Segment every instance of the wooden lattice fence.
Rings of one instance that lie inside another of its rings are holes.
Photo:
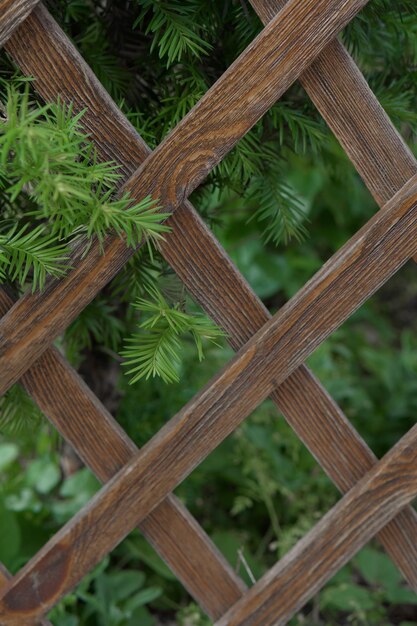
[[[25,74],[36,77],[35,87],[46,101],[73,102],[75,112],[88,107],[83,122],[103,158],[121,163],[126,188],[138,200],[151,193],[172,215],[162,253],[194,297],[226,333],[238,355],[140,451],[51,343],[134,253],[119,237],[107,237],[104,256],[96,243],[83,258],[83,244],[74,253],[71,270],[63,280],[50,280],[42,293],[27,293],[14,304],[4,290],[0,290],[0,393],[19,380],[53,424],[106,486],[14,577],[0,573],[0,625],[49,624],[43,615],[137,525],[217,626],[284,624],[375,534],[410,585],[417,592],[417,516],[410,503],[417,494],[417,426],[411,429],[380,462],[303,362],[314,349],[417,252],[417,163],[336,35],[367,2],[355,0],[250,0],[266,28],[153,153],[118,109],[46,9],[35,0],[0,0],[0,42]],[[298,78],[343,146],[381,209],[272,319],[186,198],[235,144]],[[191,515],[170,492],[268,395],[344,495],[333,509],[279,562],[248,591]]]

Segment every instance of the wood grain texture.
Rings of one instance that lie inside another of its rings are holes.
[[[124,466],[139,450],[75,371],[55,348],[49,348],[23,376],[21,382],[26,390],[62,435],[75,449],[80,457],[101,482],[106,482]],[[192,516],[176,497],[170,495],[139,525],[140,529],[203,609],[214,619],[218,618],[241,597],[246,587]],[[4,291],[0,291],[0,314],[4,314],[14,302]]]
[[[190,220],[192,206],[189,212],[182,210],[176,212],[174,219],[176,225],[162,249],[163,255],[181,278],[195,298],[205,309],[218,325],[227,331],[228,342],[237,351],[272,317],[240,274],[199,217],[194,214]],[[274,390],[270,396],[298,436],[313,454],[324,470],[342,492],[348,491],[376,462],[376,457],[353,427],[335,402],[307,367],[302,365]],[[412,587],[417,593],[417,513],[409,507],[379,533],[378,537]]]
[[[0,623],[5,626],[32,623],[70,589],[178,484],[278,385],[284,381],[309,355],[313,350],[410,258],[417,248],[417,177],[415,177],[335,255],[334,255],[302,290],[254,336],[227,366],[169,422],[159,432],[78,514],[55,535],[12,581],[0,600]],[[403,464],[399,468],[397,456],[394,464],[400,497],[392,495],[392,480],[386,482],[386,510],[397,512],[417,494],[417,448],[414,440],[413,456],[407,452],[411,445],[408,440]],[[363,524],[359,527],[363,537],[368,538],[367,526]],[[378,497],[384,501],[384,494],[377,484]],[[367,515],[374,525],[379,517]],[[114,511],[123,511],[123,516],[115,516]],[[390,497],[394,497],[395,506],[390,506]],[[356,285],[354,292],[349,287]]]
[[[328,514],[255,585],[247,593],[243,599],[217,622],[215,626],[284,626],[295,612],[299,609],[385,524],[403,507],[417,496],[417,424],[395,446]]]
[[[23,22],[39,2],[39,0],[0,0],[0,46],[1,48],[11,36],[16,28]]]
[[[366,0],[290,0],[279,13],[151,155],[124,186],[137,201],[150,194],[161,204],[164,210],[175,211],[211,170],[299,76],[345,24],[366,4]],[[24,372],[45,349],[48,344],[68,325],[118,271],[132,253],[120,238],[110,237],[105,246],[106,255],[100,258],[100,247],[96,243],[82,260],[79,253],[72,263],[77,266],[63,279],[50,281],[42,294],[26,294],[0,322],[0,394],[4,393]]]
[[[124,174],[130,174],[146,156],[148,149],[99,85],[89,69],[45,10],[39,9],[23,27],[11,43],[11,52],[28,74],[38,75],[37,88],[46,99],[55,100],[59,93],[67,102],[74,98],[76,110],[80,110],[87,101],[90,106],[85,119],[88,129],[104,157],[122,160]],[[267,311],[242,278],[190,205],[186,203],[176,212],[171,221],[173,230],[162,251],[194,296],[218,323],[228,332],[230,342],[235,349],[240,348],[268,319]],[[302,367],[272,395],[289,422],[342,491],[349,489],[375,461],[375,457],[325,391],[306,368]],[[381,538],[385,546],[413,587],[417,590],[417,533],[416,514],[409,508],[383,532]],[[49,416],[60,414],[59,395],[50,396],[46,388],[43,393],[43,402],[49,402]],[[38,46],[42,48],[50,66],[60,67],[62,72],[45,72],[35,53]],[[73,442],[75,448],[83,445],[82,428]],[[71,408],[73,422],[81,418],[75,402]],[[55,387],[55,382],[49,382],[47,388]],[[38,387],[38,394],[42,392],[42,386]],[[336,439],[339,447],[333,446]],[[339,68],[337,74],[344,74]]]
[[[12,577],[4,565],[0,562],[0,593],[6,586]],[[37,622],[36,622],[38,626],[53,626],[51,622],[47,619],[46,618],[42,618]]]

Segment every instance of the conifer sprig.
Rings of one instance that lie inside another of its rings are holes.
[[[31,278],[33,289],[42,288],[48,275],[59,276],[65,272],[68,256],[66,243],[83,231],[89,239],[95,236],[102,242],[111,230],[124,237],[128,245],[135,247],[143,240],[157,241],[169,228],[160,222],[168,217],[168,213],[159,213],[155,202],[148,197],[134,204],[128,194],[115,198],[115,187],[120,178],[117,166],[111,162],[100,162],[93,146],[81,126],[83,111],[75,115],[73,109],[60,103],[41,106],[31,102],[28,80],[20,84],[13,82],[6,85],[6,97],[0,124],[0,181],[12,207],[22,195],[27,198],[26,211],[7,216],[13,226],[0,211],[0,271],[0,277],[23,285]]]
[[[215,343],[224,333],[219,329],[204,315],[191,315],[181,309],[179,304],[171,307],[160,291],[155,287],[149,289],[150,299],[139,298],[134,305],[136,309],[145,314],[145,319],[139,324],[139,331],[127,340],[125,349],[121,353],[125,360],[124,364],[127,368],[127,374],[132,375],[131,384],[143,378],[159,376],[167,383],[178,382],[180,377],[178,371],[181,360],[182,339],[184,335],[191,334],[197,348],[198,357],[201,361],[204,357],[203,341],[207,340]]]
[[[274,128],[278,133],[278,139],[280,146],[284,145],[288,135],[290,135],[293,148],[296,153],[305,153],[310,149],[314,152],[318,152],[327,138],[324,128],[311,115],[306,115],[301,111],[284,103],[279,103],[270,110],[269,114]]]
[[[168,66],[183,59],[184,55],[188,54],[198,58],[207,53],[211,48],[210,44],[204,40],[202,35],[207,28],[203,22],[195,22],[201,7],[201,2],[191,0],[185,3],[181,0],[160,1],[156,2],[152,0],[138,0],[138,4],[143,8],[134,26],[139,24],[144,25],[146,16],[150,18],[145,29],[145,34],[152,33],[153,37],[151,51],[158,46],[160,59],[166,57]]]
[[[66,244],[56,244],[56,238],[46,233],[44,226],[40,225],[30,230],[26,225],[19,229],[15,224],[5,235],[0,234],[0,278],[5,279],[7,275],[11,281],[17,280],[21,285],[26,282],[29,272],[31,272],[32,290],[34,291],[40,286],[44,286],[47,274],[58,277],[63,275],[67,269],[68,251]]]
[[[42,420],[42,414],[40,410],[25,391],[21,385],[17,384],[11,387],[4,395],[0,397],[0,433],[4,433],[12,435],[26,431],[30,428],[32,433],[34,426]]]
[[[263,235],[266,242],[271,241],[277,245],[282,242],[287,243],[292,239],[301,241],[308,233],[305,223],[306,219],[302,203],[288,183],[286,182],[278,168],[274,168],[253,181],[250,191],[250,199],[255,203],[256,209],[250,220],[255,219],[261,223],[264,227]]]
[[[0,196],[3,202],[0,217],[4,222],[0,230],[0,268],[4,279],[41,285],[45,274],[58,274],[64,266],[65,243],[81,230],[102,240],[111,228],[134,246],[147,234],[156,238],[164,233],[158,221],[164,218],[146,200],[138,208],[127,198],[113,198],[120,177],[114,164],[100,162],[82,128],[82,116],[58,104],[53,107],[39,105],[19,86],[14,93],[4,97],[5,111],[0,112]],[[142,0],[101,2],[97,0],[46,0],[60,23],[64,25],[91,67],[152,147],[156,146],[170,129],[179,122],[263,27],[247,0],[216,3],[205,0]],[[324,164],[344,195],[354,185],[353,174],[344,157],[325,146],[331,141],[329,131],[299,86],[294,85],[209,176],[193,198],[211,223],[237,224],[235,211],[245,217],[251,209],[252,222],[242,226],[242,232],[262,235],[267,245],[287,243],[305,236],[309,204],[298,200],[296,189],[302,194],[305,181],[287,176],[294,163],[304,163],[308,175],[312,158],[316,170]],[[178,372],[184,338],[193,336],[192,328],[198,328],[200,318],[186,320],[182,296],[168,297],[162,285],[164,269],[158,254],[151,260],[145,245],[113,282],[110,289],[80,321],[73,353],[102,342],[113,351],[123,335],[129,333],[137,311],[127,304],[138,298],[162,309],[152,289],[162,290],[165,295],[165,313],[153,327],[141,327],[126,347],[133,359],[140,357],[139,375]],[[406,138],[412,138],[417,120],[412,98],[417,84],[415,68],[417,63],[415,0],[373,0],[341,34],[383,105]],[[152,318],[152,311],[142,310],[142,322]],[[53,254],[42,265],[42,254],[48,250]],[[195,331],[193,342],[202,337],[201,327]],[[61,253],[52,253],[57,246],[63,246]],[[10,127],[5,139],[3,130],[8,123]],[[15,243],[15,260],[10,245]],[[42,158],[48,146],[48,159]],[[19,251],[19,236],[24,244]],[[123,330],[116,322],[123,320]],[[103,305],[109,297],[109,307]]]
[[[92,204],[90,216],[87,225],[87,234],[89,238],[95,234],[101,242],[112,228],[119,236],[125,237],[128,246],[135,247],[144,239],[158,241],[163,237],[163,233],[169,232],[169,227],[160,221],[169,217],[169,213],[160,213],[156,211],[156,202],[148,196],[140,203],[129,206],[130,199],[128,193],[116,200],[111,199],[112,193],[110,189],[104,194],[97,193],[95,204]]]

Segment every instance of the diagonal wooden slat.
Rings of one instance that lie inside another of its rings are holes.
[[[50,347],[22,378],[21,383],[62,435],[76,450],[79,455],[102,482],[107,481],[132,459],[138,450],[136,446],[79,376],[68,364],[58,350]],[[175,496],[169,495],[140,525],[140,529],[168,564],[190,593],[213,619],[219,617],[241,597],[246,587],[192,516]],[[4,314],[14,302],[4,291],[0,291],[0,314]]]
[[[106,158],[124,159],[128,148],[131,157],[122,164],[124,173],[132,172],[145,157],[147,149],[127,121],[121,128],[121,132],[115,133],[111,130],[119,124],[120,112],[99,86],[93,74],[84,66],[81,58],[46,12],[39,10],[40,16],[31,17],[28,24],[12,43],[12,52],[28,74],[38,75],[37,87],[45,97],[55,100],[58,94],[72,100],[78,110],[84,107],[83,99],[91,104],[87,117],[88,127],[100,150],[106,152]],[[268,313],[238,273],[190,205],[186,203],[176,212],[171,221],[173,232],[163,247],[162,252],[196,298],[220,325],[228,331],[230,344],[237,350],[268,320]],[[287,419],[342,491],[348,490],[375,461],[375,457],[351,426],[337,406],[305,367],[301,367],[273,394],[273,398],[284,413]],[[417,534],[416,514],[410,509],[403,512],[381,534],[381,540],[411,584],[417,590]],[[60,410],[59,397],[53,396],[41,384],[35,385],[35,397],[62,433],[66,427]],[[39,43],[50,65],[68,68],[63,74],[43,73],[35,52]],[[76,427],[70,443],[83,454],[84,440],[81,427],[78,436]],[[80,405],[75,402],[67,409],[73,423],[83,418],[79,411]],[[78,90],[67,91],[66,75],[77,77]],[[59,389],[59,383],[51,370],[48,387]],[[21,55],[23,41],[28,55]],[[340,442],[337,450],[332,444],[335,440]],[[63,394],[68,405],[70,396]],[[343,68],[338,68],[338,73],[343,76]],[[197,264],[200,273],[194,272]],[[108,134],[113,138],[108,142]]]
[[[215,448],[265,397],[307,358],[309,354],[415,253],[417,248],[417,177],[415,177],[343,247],[289,303],[267,323],[224,369],[157,434],[128,465],[115,476],[77,516],[61,529],[12,581],[0,601],[0,620],[6,626],[19,623],[29,624],[48,609],[109,551]],[[410,459],[404,480],[410,500],[417,494],[417,449],[414,445],[414,457]],[[395,513],[408,502],[400,499],[396,500]],[[360,286],[349,295],[349,287],[355,283]],[[123,515],[115,518],[114,511],[123,511]]]
[[[165,210],[174,211],[206,176],[209,172],[297,78],[337,33],[366,4],[367,0],[290,0],[256,39],[215,84],[177,127],[148,158],[146,162],[124,186],[137,201],[150,194],[160,201]],[[104,256],[99,243],[93,243],[88,254],[81,258],[84,246],[80,245],[72,262],[76,267],[62,280],[50,281],[43,294],[28,294],[19,301],[0,322],[0,367],[3,373],[0,383],[0,393],[4,393],[24,372],[46,348],[47,342],[55,338],[95,295],[120,269],[132,253],[119,237],[109,236],[104,246]]]
[[[41,0],[0,0],[0,47],[2,47],[12,34],[17,27],[23,22],[39,2]]]
[[[365,477],[329,512],[321,520],[291,551],[256,584],[245,595],[224,617],[217,622],[215,626],[284,626],[294,613],[306,603],[367,541],[403,507],[417,496],[417,425],[415,425]]]

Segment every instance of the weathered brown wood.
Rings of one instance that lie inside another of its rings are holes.
[[[417,496],[417,424],[394,447],[328,514],[273,568],[221,619],[217,622],[215,626],[284,626],[293,614],[300,608],[385,524],[403,507]]]
[[[132,173],[145,157],[148,150],[130,125],[126,123],[113,103],[99,87],[95,78],[46,11],[41,9],[25,24],[13,43],[13,52],[28,74],[38,75],[37,88],[45,97],[55,101],[58,94],[69,102],[72,98],[77,110],[83,108],[85,101],[91,103],[87,118],[88,127],[99,148],[107,158],[126,159],[126,150],[130,149],[130,159],[123,163],[124,174]],[[170,220],[174,231],[163,247],[162,252],[196,298],[227,332],[232,346],[237,350],[268,320],[268,313],[240,275],[189,204],[185,203]],[[374,456],[343,415],[341,411],[307,369],[302,366],[273,396],[289,422],[342,491],[349,489],[375,461]],[[416,515],[410,508],[382,532],[381,540],[413,587],[417,589],[417,546]],[[43,406],[48,402],[48,416],[60,420],[60,396],[52,395],[37,385]],[[44,72],[35,52],[40,44],[49,64],[68,70],[58,73]],[[72,422],[82,419],[76,402],[72,407]],[[81,428],[78,437],[71,441],[75,448],[84,446]],[[78,85],[78,89],[68,89],[67,76],[73,76],[74,85]],[[115,134],[114,129],[120,122],[122,117],[121,132]],[[48,386],[54,388],[57,384],[51,379]],[[333,445],[335,438],[340,442],[337,449]],[[22,54],[24,41],[26,54]],[[200,269],[196,275],[196,264]]]
[[[415,253],[417,248],[417,177],[415,177],[336,254],[332,257],[306,286],[250,340],[231,362],[152,439],[133,460],[110,481],[80,513],[55,535],[13,580],[0,601],[0,622],[6,626],[14,624],[30,624],[76,584],[82,576],[110,550],[180,482],[278,385],[307,358],[310,353]],[[407,488],[407,502],[404,495],[395,500],[395,513],[417,493],[416,442],[414,438],[414,459],[408,458],[403,483]],[[389,480],[387,486],[388,509],[392,491]],[[358,287],[350,294],[349,287],[355,283]],[[122,516],[114,517],[114,511],[124,511]]]
[[[366,4],[366,0],[295,0],[290,0],[280,12],[152,154],[124,186],[137,201],[150,194],[168,211],[174,211],[222,158],[299,76],[345,24]],[[132,253],[120,238],[110,237],[105,246],[105,255],[100,257],[100,247],[96,242],[84,258],[78,253],[73,261],[76,266],[64,279],[51,281],[42,295],[29,293],[21,299],[0,322],[0,368],[2,372],[0,394],[5,392],[24,372],[45,349],[47,344],[60,333],[122,266]]]
[[[138,449],[89,388],[55,348],[49,348],[22,378],[21,383],[62,435],[76,450],[79,455],[102,482],[106,482],[134,457]],[[192,516],[174,495],[169,495],[138,527],[206,612],[214,619],[218,618],[241,597],[246,587]],[[13,303],[4,291],[0,291],[0,314],[4,314]]]
[[[39,2],[39,0],[0,0],[0,47],[2,47],[12,34],[17,27],[23,22]]]
[[[11,575],[2,563],[0,563],[0,593],[5,587],[8,583],[11,578]],[[45,618],[42,618],[41,620],[36,623],[40,626],[53,626],[51,622]]]
[[[69,102],[73,97],[78,108],[82,108],[87,101],[91,109],[86,118],[87,126],[105,157],[115,159],[125,164],[127,169],[129,164],[139,165],[147,153],[146,147],[140,140],[134,141],[135,134],[93,77],[86,67],[80,67],[80,59],[75,57],[75,51],[44,12],[40,19],[32,20],[11,45],[11,53],[29,74],[39,75],[38,88],[45,98],[55,99],[58,92]],[[379,146],[382,142],[381,134],[377,132],[378,126],[371,116],[369,123],[362,123],[366,118],[366,112],[361,109],[362,103],[375,99],[351,59],[348,70],[344,69],[343,60],[347,53],[333,56],[328,54],[329,61],[332,65],[323,81],[327,86],[323,87],[320,97],[316,97],[316,103],[321,102],[321,108],[330,111],[326,118],[330,119],[332,109],[341,119],[339,137],[349,149],[349,134],[356,142],[355,153],[368,150],[374,145],[370,160],[375,164],[374,172],[382,189],[388,185],[389,190],[399,188],[404,181],[404,177],[413,171],[413,163],[408,163],[408,152],[402,140],[386,142],[390,147],[390,152],[380,168],[376,167],[380,154]],[[358,115],[354,116],[353,111],[344,119],[337,99],[333,99],[329,85],[332,76],[340,77],[339,85],[331,85],[341,93],[339,100],[345,101],[351,93],[355,93]],[[43,78],[42,64],[37,59],[35,52],[37,44],[41,46],[50,65],[62,67],[62,76],[48,74],[47,79]],[[386,117],[381,108],[374,101],[372,108],[382,126],[387,125]],[[261,0],[253,3],[259,12],[269,4]],[[357,160],[359,165],[367,163],[367,154],[362,158]],[[349,90],[341,92],[344,83],[349,84]],[[388,134],[398,137],[392,127]],[[271,6],[283,4],[280,2],[271,2]],[[373,130],[368,136],[366,132],[371,126]],[[379,137],[376,144],[372,143],[375,137]],[[116,125],[120,132],[113,131]],[[53,39],[57,45],[54,51]],[[362,166],[358,169],[364,175]],[[113,115],[107,116],[110,109]],[[390,194],[385,192],[384,199]],[[364,138],[358,143],[357,138]],[[391,163],[391,170],[386,170]],[[52,38],[47,36],[52,32]],[[28,49],[28,55],[23,54]]]

